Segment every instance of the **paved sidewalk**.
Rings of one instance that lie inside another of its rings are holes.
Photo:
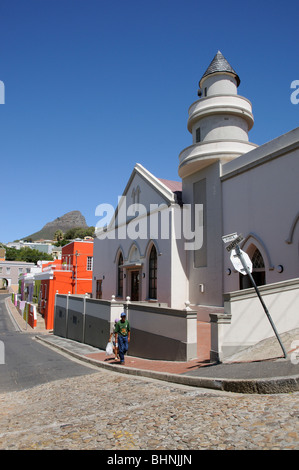
[[[107,357],[105,352],[94,347],[54,335],[44,329],[42,320],[38,322],[38,327],[34,329],[24,325],[24,321],[8,298],[7,303],[14,318],[20,325],[21,331],[36,334],[36,339],[67,354],[96,366],[108,369],[112,371],[141,376],[198,387],[242,393],[280,393],[291,392],[299,389],[299,352],[294,352],[294,340],[299,345],[299,329],[280,335],[288,355],[287,359],[281,358],[281,350],[275,337],[266,340],[251,348],[231,358],[231,362],[220,364],[210,364],[208,354],[209,346],[204,339],[208,337],[203,328],[209,328],[208,324],[201,324],[199,330],[197,358],[187,362],[180,362],[149,360],[130,356],[126,356],[125,365],[120,365],[113,356]]]
[[[87,345],[53,335],[38,335],[37,339],[63,352],[96,366],[117,372],[133,375],[140,376],[197,387],[241,393],[259,393],[263,394],[284,393],[299,390],[299,365],[291,363],[290,356],[286,359],[280,358],[269,360],[223,364],[210,364],[205,361],[201,362],[197,359],[186,362],[153,361],[130,356],[126,356],[125,365],[120,365],[113,357],[107,357],[105,352]]]

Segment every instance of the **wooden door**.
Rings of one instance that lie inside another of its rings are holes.
[[[139,271],[132,271],[131,274],[131,300],[134,301],[139,301]]]

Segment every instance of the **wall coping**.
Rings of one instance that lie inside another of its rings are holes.
[[[70,299],[75,300],[79,300],[83,301],[85,298],[86,302],[93,303],[97,303],[102,305],[115,306],[120,306],[124,307],[124,303],[111,300],[96,299],[88,297],[84,295],[77,294],[59,294],[59,293],[55,295],[58,297],[64,298],[68,297]]]
[[[293,290],[299,289],[299,278],[287,280],[261,286],[258,286],[259,292],[260,290],[261,295],[269,295],[283,292]],[[233,302],[251,298],[256,297],[256,292],[253,287],[247,289],[225,293],[223,296],[224,302]]]
[[[166,315],[173,316],[177,316],[183,318],[197,318],[197,312],[194,310],[189,309],[187,310],[172,309],[168,307],[153,306],[145,305],[141,303],[140,304],[136,303],[133,304],[129,303],[128,305],[128,309],[131,310],[141,310],[145,312],[150,312],[150,313]]]
[[[112,300],[107,300],[90,298],[83,295],[65,294],[59,294],[59,293],[55,296],[64,298],[68,297],[70,299],[82,300],[86,299],[86,302],[91,303],[97,303],[101,305],[122,307],[125,311],[126,309],[131,310],[141,310],[145,312],[150,312],[150,313],[181,317],[182,318],[189,318],[187,319],[197,318],[197,311],[190,309],[191,308],[181,310],[177,309],[173,309],[165,306],[161,306],[145,304],[142,302],[137,302],[133,303],[129,302],[119,302]]]
[[[211,323],[215,323],[222,324],[231,323],[231,321],[232,315],[227,313],[219,313],[215,312],[209,314],[210,316],[210,321]]]

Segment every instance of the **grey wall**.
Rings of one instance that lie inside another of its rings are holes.
[[[185,361],[196,357],[197,349],[197,317],[196,312],[187,310],[176,310],[165,307],[148,306],[141,303],[131,303],[127,311],[128,318],[131,326],[131,340],[128,354],[134,356],[150,359]],[[120,314],[126,306],[117,302],[85,298],[84,296],[79,296],[56,294],[53,334],[91,345],[100,349],[105,350],[115,319],[120,318]]]

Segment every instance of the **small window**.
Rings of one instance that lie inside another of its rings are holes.
[[[140,194],[141,190],[140,192],[140,188],[141,187],[137,186],[136,191],[136,203],[139,204],[140,202]]]
[[[96,281],[96,299],[102,299],[102,279],[100,279]]]
[[[135,192],[135,188],[133,188],[131,196],[132,198],[132,204],[135,204],[136,201],[135,200],[136,193]]]
[[[201,141],[201,137],[200,128],[197,128],[196,131],[196,143],[200,142]]]
[[[88,256],[87,259],[87,271],[92,271],[93,267],[93,257]]]

